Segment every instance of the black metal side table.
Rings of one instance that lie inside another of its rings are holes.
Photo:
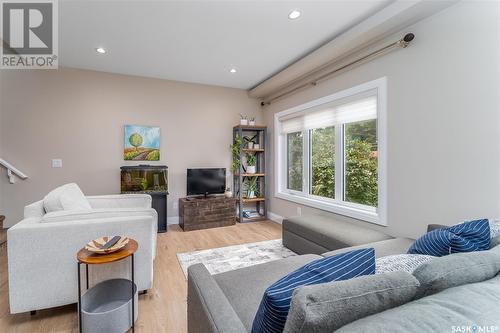
[[[131,258],[131,289],[132,321],[131,328],[134,333],[135,305],[135,294],[136,290],[134,275],[134,254],[138,248],[138,244],[134,239],[130,239],[126,246],[118,251],[106,254],[97,254],[89,251],[83,248],[77,253],[78,289],[78,308],[79,332],[82,332],[82,311],[81,274],[81,265],[85,263],[86,269],[86,290],[89,290],[89,265],[95,265],[111,263],[125,259],[129,257]]]

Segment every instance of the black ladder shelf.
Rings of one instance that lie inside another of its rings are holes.
[[[253,222],[267,220],[267,202],[266,179],[266,148],[267,126],[260,126],[238,125],[233,127],[233,144],[238,135],[241,140],[241,145],[239,155],[239,172],[234,172],[233,177],[233,188],[235,195],[238,199],[238,210],[237,219],[239,223]],[[258,177],[257,181],[258,187],[258,196],[251,198],[247,197],[245,186],[245,182],[249,181],[252,177]],[[256,156],[256,173],[248,173],[245,163],[247,154],[252,154]],[[259,144],[259,148],[249,148],[243,138],[246,137],[255,137],[255,143]],[[245,217],[245,212],[250,212],[257,216]]]

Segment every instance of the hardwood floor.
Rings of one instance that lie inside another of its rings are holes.
[[[145,295],[139,296],[139,317],[136,323],[136,332],[166,332],[181,333],[187,331],[187,311],[186,307],[187,285],[184,275],[177,260],[176,253],[185,252],[281,238],[281,225],[270,221],[238,224],[234,226],[195,231],[184,232],[177,225],[169,226],[167,233],[158,234],[158,250],[155,262],[154,279],[154,287]],[[78,332],[76,304],[47,310],[38,311],[33,317],[28,313],[9,315],[8,300],[7,259],[6,247],[0,249],[0,332]]]

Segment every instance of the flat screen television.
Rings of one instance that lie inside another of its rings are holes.
[[[221,194],[225,192],[226,184],[226,168],[199,168],[195,169],[187,169],[187,196],[204,195]]]

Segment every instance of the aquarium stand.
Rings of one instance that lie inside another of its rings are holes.
[[[157,211],[158,217],[158,233],[167,232],[167,224],[168,180],[168,167],[164,165],[140,165],[136,166],[121,166],[121,194],[149,194],[152,198],[152,207]]]

